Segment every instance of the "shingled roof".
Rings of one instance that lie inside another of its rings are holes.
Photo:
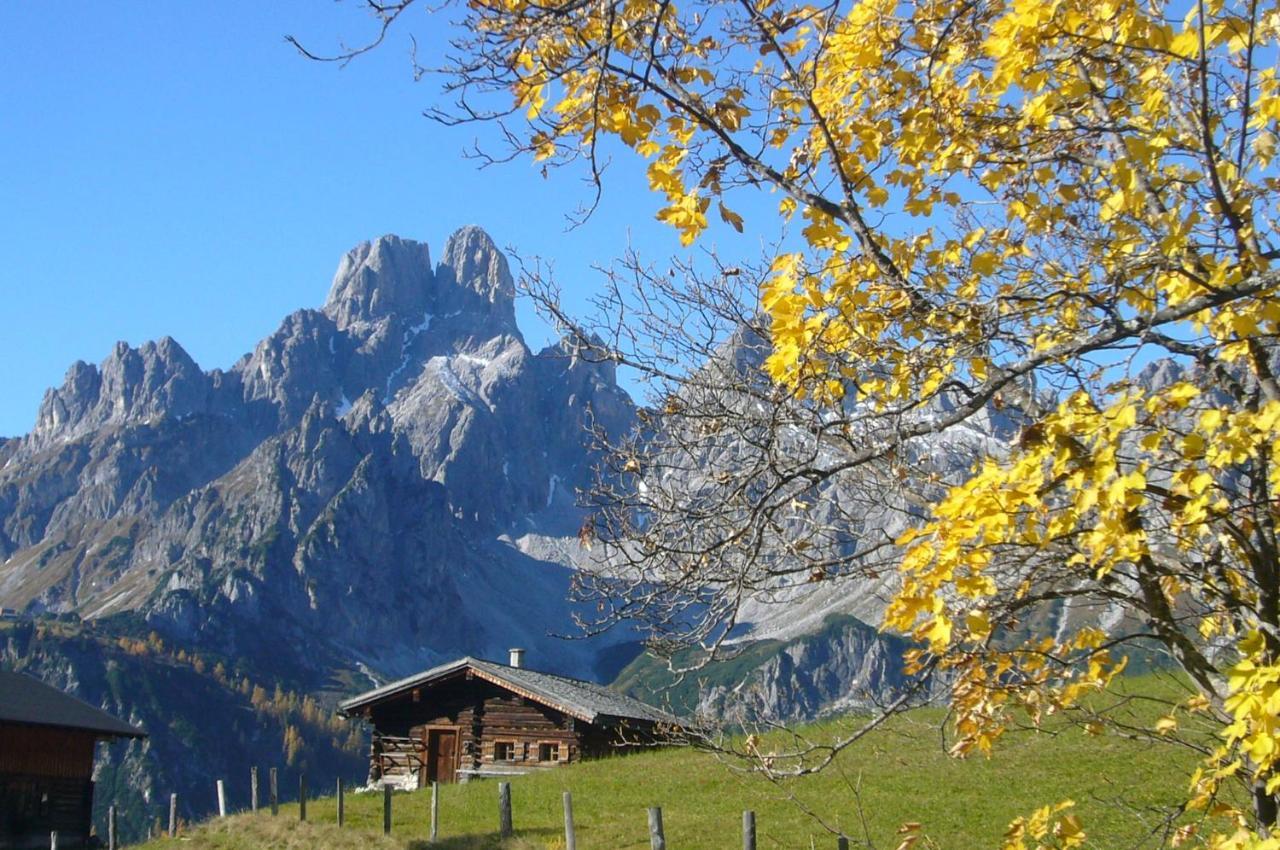
[[[8,722],[89,730],[106,737],[147,737],[143,731],[83,701],[28,675],[12,672],[0,671],[0,722]]]
[[[638,720],[656,723],[677,723],[676,718],[650,705],[597,684],[520,667],[514,667],[468,656],[369,691],[339,704],[339,711],[348,715],[364,707],[404,691],[470,670],[474,675],[568,714],[585,722],[594,723],[607,718]]]

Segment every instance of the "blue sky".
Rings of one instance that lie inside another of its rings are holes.
[[[482,170],[461,155],[484,129],[443,127],[421,116],[422,109],[441,102],[438,79],[413,83],[406,36],[393,36],[380,50],[344,68],[307,62],[282,41],[287,32],[320,50],[368,33],[370,23],[356,2],[231,0],[215,3],[0,3],[0,286],[6,335],[0,365],[0,436],[28,432],[42,395],[76,359],[99,363],[117,339],[132,343],[173,335],[205,369],[229,366],[293,310],[322,303],[340,254],[360,241],[388,232],[427,241],[437,253],[446,235],[462,224],[481,223],[501,245],[553,259],[571,302],[581,305],[599,281],[590,268],[622,253],[629,241],[654,259],[680,250],[675,235],[652,219],[658,205],[633,163],[616,163],[602,208],[586,226],[567,233],[564,215],[589,196],[579,176],[561,171],[548,180],[528,160]],[[549,337],[524,304],[520,323],[535,348]],[[757,240],[727,232],[716,236],[724,250],[745,250]],[[414,30],[429,43],[432,21],[419,12]]]

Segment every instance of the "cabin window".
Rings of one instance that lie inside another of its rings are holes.
[[[494,745],[494,761],[516,761],[516,746],[514,741],[497,741]]]
[[[546,762],[556,762],[560,761],[560,744],[553,742],[543,742],[539,744],[539,761]]]

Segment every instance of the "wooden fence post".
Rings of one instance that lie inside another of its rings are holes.
[[[661,807],[650,807],[648,810],[648,818],[650,834],[650,842],[651,850],[666,850],[666,845],[663,827],[662,812]]]
[[[849,850],[849,841],[846,836],[840,835],[837,840],[837,846],[838,850]]]
[[[269,792],[271,811],[273,816],[278,814],[278,773],[277,768],[273,767],[269,771]]]
[[[117,850],[118,845],[117,828],[117,809],[114,804],[109,806],[108,811],[108,850]]]
[[[299,813],[300,821],[306,821],[306,813],[307,791],[306,777],[305,772],[299,774]]]
[[[391,833],[392,821],[392,787],[388,784],[384,784],[383,789],[383,828],[384,834],[388,835]]]
[[[336,781],[337,811],[337,825],[341,828],[344,824],[345,817],[344,784],[342,778],[338,777]]]
[[[743,845],[743,850],[756,850],[756,833],[755,812],[748,810],[744,810],[742,817]]]
[[[251,811],[257,812],[259,805],[259,783],[258,768],[256,765],[251,767],[251,773],[250,777],[251,781]]]
[[[499,797],[499,818],[500,836],[504,838],[509,837],[513,834],[513,825],[510,782],[500,782],[498,787]]]
[[[571,793],[566,789],[563,794],[565,840],[566,850],[576,850],[576,837],[573,817]]]
[[[433,842],[437,840],[438,834],[439,792],[439,783],[433,780],[432,785],[429,840]]]
[[[58,831],[55,830],[50,832],[50,850],[58,850]]]
[[[219,816],[226,817],[226,803],[224,783],[223,779],[218,779],[216,783],[217,791],[217,796]]]
[[[168,836],[171,838],[176,837],[177,831],[177,804],[178,794],[175,792],[170,794],[169,802],[168,825]]]

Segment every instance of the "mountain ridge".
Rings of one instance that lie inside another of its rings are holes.
[[[577,524],[574,489],[586,485],[590,464],[581,417],[621,430],[630,427],[635,408],[610,367],[588,365],[554,344],[535,353],[526,346],[514,317],[515,288],[505,258],[484,230],[468,225],[451,235],[434,267],[428,245],[392,235],[362,243],[343,255],[322,308],[297,310],[229,369],[205,371],[170,337],[133,347],[119,342],[99,365],[75,362],[61,385],[47,392],[31,434],[1,443],[0,499],[0,604],[32,612],[75,613],[92,618],[138,609],[159,633],[179,639],[210,625],[197,622],[196,608],[215,622],[223,612],[248,621],[263,616],[273,595],[283,610],[299,611],[346,611],[338,559],[358,564],[361,581],[388,593],[397,583],[459,603],[462,594],[449,588],[446,561],[467,566],[485,558],[536,580],[535,561],[501,540],[545,526],[561,535]],[[547,582],[532,581],[539,605],[561,609],[567,574],[560,564],[546,564]],[[434,622],[430,645],[474,651],[476,631]],[[353,648],[364,663],[380,663],[375,641],[353,639],[367,623],[340,622],[347,630],[335,659]],[[586,654],[559,651],[526,628],[522,637],[581,664]],[[411,563],[382,587],[383,563]],[[434,528],[429,543],[404,530],[423,525]],[[381,661],[396,669],[410,662],[390,651]],[[410,615],[398,623],[413,633],[424,625]],[[359,524],[379,529],[376,538],[351,531]],[[324,613],[326,631],[333,632],[332,612]],[[490,634],[487,647],[509,642]]]

